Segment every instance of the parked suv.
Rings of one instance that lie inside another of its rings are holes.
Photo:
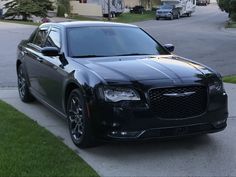
[[[175,18],[178,19],[180,18],[180,13],[179,8],[177,8],[173,5],[168,5],[167,4],[160,6],[160,7],[156,12],[156,20],[159,20],[161,18],[166,18],[172,20]]]

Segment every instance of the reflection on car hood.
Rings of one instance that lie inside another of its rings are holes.
[[[206,67],[188,60],[176,56],[168,55],[163,56],[159,56],[145,57],[138,56],[140,57],[111,57],[91,59],[82,60],[75,60],[78,62],[88,68],[107,81],[133,81],[154,80],[162,80],[166,79],[175,80],[190,77],[201,78],[208,74],[213,72]]]

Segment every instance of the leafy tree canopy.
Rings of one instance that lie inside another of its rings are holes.
[[[46,17],[47,15],[47,11],[49,10],[53,10],[54,8],[51,1],[49,0],[14,0],[5,4],[5,9],[6,7],[7,11],[5,14],[5,17],[11,17],[12,15],[13,19],[15,16],[22,16],[22,19],[25,20],[32,15],[38,16],[41,17]]]

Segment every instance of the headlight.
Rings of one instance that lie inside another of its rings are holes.
[[[103,91],[103,96],[105,100],[105,101],[110,102],[129,101],[136,101],[140,100],[140,96],[139,95],[135,90],[127,88],[104,88],[102,89]]]
[[[209,86],[209,90],[212,92],[219,92],[224,90],[223,85],[223,84],[222,80],[218,79],[220,80],[214,80]]]

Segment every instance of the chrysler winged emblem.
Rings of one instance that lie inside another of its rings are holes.
[[[197,92],[185,92],[183,93],[171,93],[163,94],[164,96],[173,97],[183,97],[192,95],[196,93]]]

